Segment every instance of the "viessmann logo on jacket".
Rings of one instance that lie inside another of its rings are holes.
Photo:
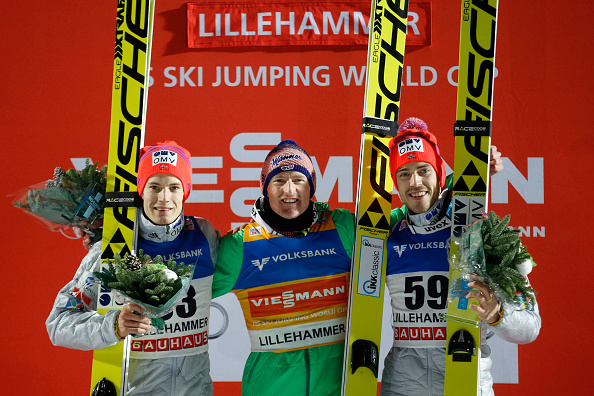
[[[253,351],[279,351],[297,349],[335,343],[344,341],[345,335],[349,285],[349,279],[348,274],[341,274],[296,282],[291,282],[245,290],[235,291],[243,310]]]
[[[242,307],[251,342],[252,351],[281,351],[335,343],[344,341],[349,288],[350,259],[342,244],[333,222],[329,219],[313,226],[305,237],[293,238],[271,235],[262,226],[261,233],[251,233],[248,226],[244,234],[244,255],[242,269],[234,290]]]
[[[348,296],[348,286],[346,283],[346,275],[339,278],[332,278],[315,281],[281,286],[270,289],[265,289],[248,292],[248,297],[250,304],[250,310],[253,317],[264,317],[317,309],[332,305],[341,304],[347,300]]]

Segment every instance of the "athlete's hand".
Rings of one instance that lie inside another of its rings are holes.
[[[480,305],[470,304],[470,309],[475,310],[481,320],[489,324],[496,322],[500,319],[500,304],[495,295],[493,290],[486,284],[477,280],[474,280],[467,285],[480,291],[470,291],[465,298],[474,298],[478,300],[479,304]]]
[[[89,224],[85,221],[84,220],[79,222],[79,225],[84,228],[96,229],[101,227],[103,224],[103,219],[98,219],[93,222],[94,223]],[[91,235],[85,232],[82,239],[83,239],[83,247],[87,250],[89,250],[91,245]]]
[[[143,312],[143,309],[137,304],[130,303],[125,305],[118,316],[118,333],[122,338],[131,334],[143,334],[151,328],[151,324],[150,319],[139,314]]]
[[[501,152],[497,151],[497,147],[492,145],[490,147],[490,153],[491,157],[490,162],[490,167],[489,172],[490,176],[493,176],[502,170],[503,170],[503,165],[501,157]]]

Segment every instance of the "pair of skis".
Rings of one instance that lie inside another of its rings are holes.
[[[113,259],[115,253],[119,253],[122,257],[127,253],[136,252],[136,224],[138,199],[136,184],[140,148],[144,145],[144,138],[149,79],[150,62],[155,0],[118,0],[115,44],[111,118],[106,193],[106,207],[104,212],[101,263],[102,270],[107,267],[106,260]],[[113,394],[114,388],[119,396],[126,394],[127,374],[127,366],[129,354],[129,337],[114,346],[94,351],[91,381],[91,395]],[[103,315],[109,310],[122,308],[114,299],[113,294],[102,285],[98,294],[97,311]]]
[[[389,234],[392,184],[389,168],[388,142],[396,132],[400,105],[400,96],[406,34],[408,0],[394,1],[372,0],[362,137],[360,153],[356,215],[357,227],[353,253],[342,390],[343,395],[376,395],[387,255],[386,242]],[[497,12],[497,0],[462,0],[461,19],[458,101],[455,129],[455,150],[452,235],[457,237],[464,226],[480,218],[487,209],[490,143]],[[463,302],[448,304],[447,345],[445,395],[476,395],[478,391],[480,350],[480,333],[478,316]],[[450,268],[450,281],[463,275]]]

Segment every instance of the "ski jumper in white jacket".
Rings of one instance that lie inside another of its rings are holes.
[[[149,332],[142,336],[132,338],[129,370],[128,395],[213,395],[208,352],[208,328],[212,279],[218,246],[218,236],[212,225],[203,218],[183,217],[183,211],[179,218],[169,225],[155,225],[142,214],[139,229],[138,248],[152,257],[160,254],[166,262],[171,256],[177,263],[195,264],[194,276],[186,296],[173,312],[165,316],[165,328],[156,332]],[[88,309],[71,294],[80,282],[93,277],[93,272],[99,269],[101,250],[101,244],[95,244],[83,260],[73,280],[64,286],[58,294],[46,323],[47,331],[53,345],[82,350],[94,350],[114,345],[118,340],[115,333],[116,310],[108,311],[106,315],[96,313],[96,301],[86,299]]]
[[[390,292],[394,335],[393,346],[386,358],[382,378],[381,395],[424,396],[443,395],[444,387],[446,343],[446,322],[439,316],[446,313],[449,267],[447,250],[451,231],[450,221],[451,191],[444,190],[435,204],[425,213],[415,214],[400,212],[400,219],[394,226],[388,241],[388,258],[386,283]],[[482,396],[493,395],[492,385],[490,349],[487,343],[487,331],[491,332],[508,342],[523,344],[535,341],[540,329],[541,321],[536,301],[531,309],[503,303],[503,318],[497,325],[481,324],[481,336],[480,387]]]

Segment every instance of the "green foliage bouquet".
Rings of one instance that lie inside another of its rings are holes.
[[[22,193],[16,194],[13,205],[24,210],[35,217],[53,231],[60,231],[64,233],[65,228],[81,229],[90,235],[92,243],[100,241],[102,232],[101,228],[94,229],[87,226],[102,218],[105,204],[106,176],[107,169],[105,165],[101,167],[87,160],[86,167],[80,172],[75,169],[64,170],[60,167],[55,167],[53,179],[28,188]]]
[[[127,303],[131,302],[140,305],[144,310],[143,315],[151,318],[152,325],[159,329],[163,329],[164,322],[161,317],[173,311],[187,292],[193,275],[194,266],[175,262],[172,258],[165,262],[160,254],[152,258],[140,249],[138,257],[131,254],[126,254],[123,259],[117,252],[112,260],[108,260],[109,269],[105,272],[95,272],[94,275],[107,287]]]
[[[511,215],[506,215],[502,220],[493,211],[484,215],[482,219],[467,226],[459,239],[455,241],[458,245],[458,253],[451,258],[452,265],[466,275],[465,280],[470,280],[470,274],[474,275],[477,279],[486,283],[493,289],[499,301],[506,302],[520,306],[524,304],[533,304],[534,298],[534,290],[528,282],[526,276],[532,269],[536,265],[519,238],[519,229],[508,228]],[[462,288],[461,282],[465,279],[457,278],[450,282],[450,295],[456,295],[455,291]]]

